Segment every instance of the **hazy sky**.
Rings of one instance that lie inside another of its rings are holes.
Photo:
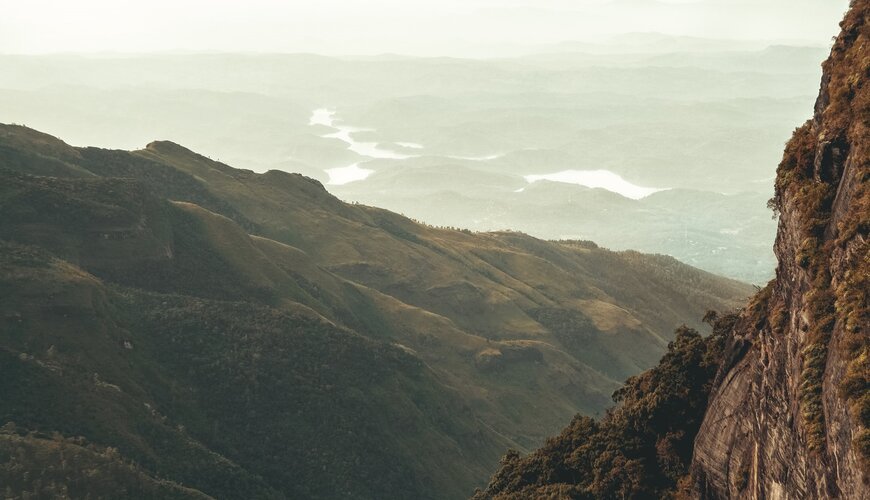
[[[88,52],[211,51],[308,52],[331,54],[372,54],[384,52],[435,55],[487,55],[534,45],[570,40],[597,40],[610,33],[650,32],[723,38],[799,41],[823,45],[838,31],[837,24],[848,5],[848,0],[359,0],[147,0],[0,0],[0,53]]]

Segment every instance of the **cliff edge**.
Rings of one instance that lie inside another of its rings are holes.
[[[694,447],[692,477],[697,498],[825,498],[870,499],[868,463],[870,456],[870,323],[868,299],[870,288],[870,248],[868,242],[870,203],[867,186],[870,175],[870,37],[870,0],[855,0],[841,25],[842,29],[827,60],[813,118],[794,132],[778,170],[775,195],[770,204],[780,217],[775,249],[778,260],[776,277],[743,312],[734,330]]]

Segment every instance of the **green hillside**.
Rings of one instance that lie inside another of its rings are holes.
[[[132,152],[70,147],[59,140],[24,127],[0,127],[0,378],[0,423],[14,422],[14,430],[0,435],[0,484],[18,476],[21,469],[11,465],[12,455],[22,464],[50,464],[55,473],[39,484],[15,482],[22,493],[81,476],[73,470],[57,472],[56,442],[72,441],[75,461],[116,468],[117,488],[142,488],[144,496],[203,494],[219,498],[460,498],[485,483],[505,448],[534,448],[576,413],[601,414],[619,381],[653,365],[666,350],[674,328],[687,318],[699,319],[707,309],[729,310],[742,304],[753,288],[689,267],[669,257],[603,250],[588,242],[548,242],[513,232],[477,233],[426,226],[385,210],[340,202],[313,179],[277,171],[257,174],[218,163],[167,141]],[[94,480],[94,494],[115,486]]]

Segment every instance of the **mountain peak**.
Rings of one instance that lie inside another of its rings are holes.
[[[186,147],[172,141],[166,140],[156,140],[147,144],[145,148],[147,150],[158,152],[169,153],[198,155]]]

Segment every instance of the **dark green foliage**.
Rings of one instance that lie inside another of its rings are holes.
[[[803,422],[807,429],[809,449],[820,450],[825,444],[826,434],[823,397],[823,383],[828,354],[828,347],[835,322],[833,293],[823,284],[817,286],[808,294],[807,303],[812,319],[812,324],[801,353],[802,359],[801,384],[799,388]],[[825,270],[817,280],[830,282],[830,278]]]
[[[88,265],[100,278],[123,285],[106,289],[96,280],[39,248],[0,242],[0,289],[4,298],[0,312],[0,421],[13,420],[25,429],[85,436],[94,442],[112,445],[150,471],[213,495],[238,498],[288,497],[329,498],[339,493],[363,498],[396,497],[440,498],[452,493],[426,472],[423,464],[440,458],[433,452],[415,462],[407,456],[437,446],[441,457],[457,457],[459,441],[495,457],[490,440],[421,365],[420,360],[384,342],[375,342],[338,327],[312,313],[300,315],[269,308],[274,291],[249,280],[216,246],[206,225],[210,221],[176,205],[157,202],[136,180],[40,178],[11,173],[0,189],[0,235],[41,245],[56,254]],[[372,311],[367,315],[341,315],[373,332],[379,330],[376,308],[349,283],[344,292],[358,311]],[[456,459],[442,474],[452,474],[457,485],[452,494],[467,490],[470,478],[481,476]],[[125,286],[199,296],[151,295]],[[138,242],[138,254],[116,247],[129,241]],[[246,302],[208,302],[207,298],[241,300]],[[124,238],[102,238],[103,232]]]
[[[110,150],[98,148],[84,148],[80,150],[82,158],[80,164],[89,171],[102,177],[118,177],[135,179],[158,197],[176,201],[184,201],[194,203],[216,213],[221,213],[233,220],[247,231],[256,234],[259,228],[229,203],[209,191],[204,185],[189,174],[167,165],[126,151]]]
[[[552,331],[567,348],[578,351],[587,349],[590,342],[600,333],[591,320],[580,312],[557,308],[538,308],[529,313],[537,321]]]
[[[254,470],[291,497],[328,498],[340,491],[372,499],[381,496],[396,498],[417,496],[431,488],[398,449],[405,433],[424,435],[419,418],[450,420],[440,403],[434,403],[440,396],[429,388],[420,361],[396,349],[338,329],[321,320],[296,317],[246,303],[217,303],[179,297],[128,295],[127,312],[152,355],[164,363],[166,372],[176,386],[197,388],[191,393],[157,392],[158,404],[174,414],[188,413],[187,400],[196,400],[199,412],[184,420],[189,433],[247,469]]]
[[[33,434],[19,435],[14,432],[15,425],[9,422],[0,432],[0,492],[6,499],[29,498],[127,498],[163,500],[206,499],[210,497],[196,490],[183,487],[174,482],[154,478],[135,465],[124,460],[115,448],[100,448],[86,442],[83,438],[69,439],[55,433],[50,437]]]
[[[597,369],[610,374],[622,374],[628,376],[638,371],[631,362],[630,354],[642,358],[642,353],[634,354],[637,346],[625,345],[617,350],[623,355],[608,355],[617,349],[601,348],[609,342],[613,335],[600,331],[589,317],[580,312],[558,308],[540,308],[532,310],[529,314],[532,318],[549,329],[565,348],[569,352],[578,359]]]
[[[0,238],[8,239],[49,248],[55,255],[76,264],[97,270],[109,271],[128,262],[165,258],[170,242],[170,229],[166,214],[166,204],[150,195],[138,182],[127,179],[37,177],[0,170]]]
[[[204,222],[199,218],[174,205],[167,205],[164,210],[171,225],[171,246],[172,258],[159,258],[128,262],[123,265],[95,273],[111,281],[135,287],[167,293],[178,293],[223,300],[239,300],[244,299],[269,303],[274,299],[273,291],[248,280],[219,252],[209,240]]]
[[[614,400],[619,404],[600,421],[578,415],[560,435],[551,439],[540,449],[525,458],[512,451],[503,459],[501,467],[485,490],[477,493],[474,498],[545,498],[552,494],[556,498],[663,498],[675,494],[678,482],[687,474],[692,454],[692,445],[704,415],[712,381],[721,362],[726,332],[730,331],[736,319],[734,314],[706,316],[714,323],[714,335],[704,338],[694,330],[684,327],[676,330],[676,337],[658,366],[638,376],[629,378],[623,387],[614,393]]]
[[[412,243],[423,243],[412,231],[414,224],[410,224],[408,219],[384,210],[370,210],[371,215],[373,220],[379,227],[397,238],[403,239]]]
[[[486,447],[486,438],[466,423],[468,416],[435,384],[418,359],[399,349],[349,332],[310,314],[296,315],[246,302],[220,302],[175,295],[151,294],[118,286],[106,289],[91,277],[35,248],[0,242],[0,292],[11,299],[0,304],[0,421],[14,421],[22,430],[87,437],[91,443],[111,443],[126,460],[135,460],[147,475],[165,478],[214,496],[226,498],[333,498],[338,495],[365,498],[437,498],[453,494],[440,489],[422,466],[427,460],[458,459],[453,440]],[[87,492],[102,492],[104,475],[116,469],[107,464]],[[420,462],[406,460],[406,449],[429,450]]]

